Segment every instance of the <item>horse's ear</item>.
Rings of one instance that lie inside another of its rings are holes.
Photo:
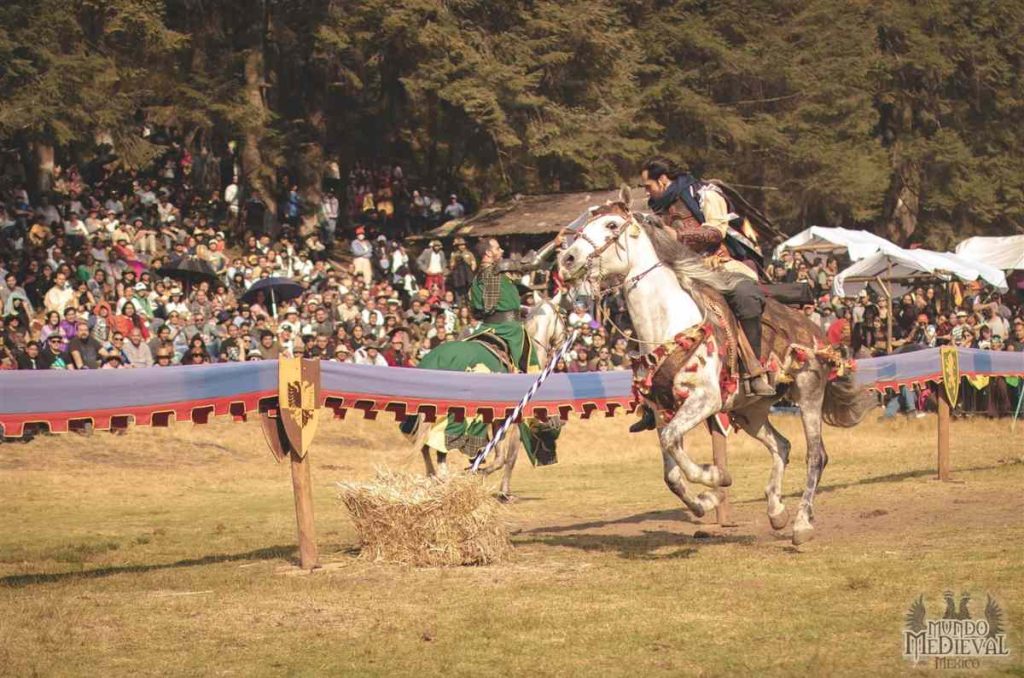
[[[631,210],[632,203],[631,188],[626,184],[622,184],[620,188],[619,200],[624,204],[627,210]]]

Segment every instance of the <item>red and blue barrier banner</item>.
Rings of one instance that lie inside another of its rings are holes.
[[[853,377],[856,383],[872,390],[881,391],[907,386],[941,382],[943,373],[939,347],[900,354],[896,354],[856,361]],[[983,376],[993,377],[1024,376],[1024,352],[978,350],[961,348],[957,350],[960,376],[972,377]]]
[[[77,371],[0,371],[0,422],[6,436],[22,436],[26,425],[44,425],[54,432],[64,432],[90,423],[97,429],[123,428],[129,425],[165,426],[174,421],[206,422],[212,416],[230,415],[239,421],[254,413],[276,411],[278,399],[278,361],[251,362],[163,368]],[[371,419],[387,411],[398,418],[421,413],[429,420],[449,414],[457,418],[479,416],[489,420],[506,418],[535,381],[535,374],[484,374],[368,366],[323,361],[321,371],[320,403],[342,418],[352,409]],[[631,371],[552,374],[523,410],[523,416],[542,418],[575,414],[585,418],[597,413],[608,415],[635,408]],[[938,348],[857,361],[852,377],[864,388],[879,390],[943,381]],[[959,367],[962,376],[1024,376],[1024,353],[958,349]]]

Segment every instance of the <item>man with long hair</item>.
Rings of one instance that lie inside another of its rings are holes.
[[[677,238],[701,256],[710,268],[741,275],[749,279],[741,282],[730,292],[726,294],[726,300],[735,315],[749,346],[740,341],[739,350],[751,394],[761,396],[774,396],[775,391],[769,383],[761,362],[761,318],[766,302],[765,294],[757,284],[757,272],[749,266],[732,258],[726,245],[727,229],[731,216],[726,198],[714,184],[702,182],[663,159],[656,158],[644,163],[641,176],[649,198],[648,205],[674,231]]]

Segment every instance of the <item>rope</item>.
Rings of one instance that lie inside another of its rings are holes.
[[[550,358],[548,363],[539,375],[537,379],[523,396],[510,416],[508,416],[489,442],[476,456],[471,466],[471,471],[476,472],[481,464],[504,437],[509,429],[520,416],[524,408],[535,395],[541,386],[548,378],[557,364],[569,350],[576,338],[578,331],[574,329],[555,353]]]

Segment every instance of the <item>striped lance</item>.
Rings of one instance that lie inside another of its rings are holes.
[[[569,336],[552,356],[547,364],[531,387],[523,396],[512,413],[504,421],[502,425],[483,449],[477,454],[470,469],[475,473],[481,464],[495,447],[504,437],[509,429],[520,416],[525,407],[535,395],[545,381],[549,377],[558,361],[562,359],[572,345],[578,335],[578,330],[573,330]]]

